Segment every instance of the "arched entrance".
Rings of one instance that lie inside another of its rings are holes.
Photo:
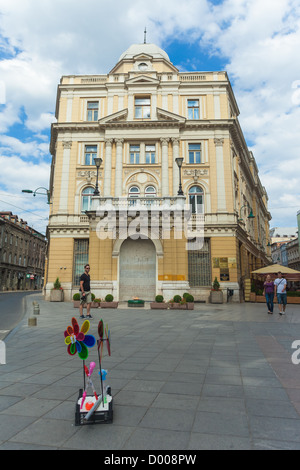
[[[137,297],[141,299],[154,301],[156,293],[156,250],[152,241],[148,239],[136,239],[138,240],[128,239],[123,242],[120,250],[119,267],[119,301],[129,300],[133,297]]]

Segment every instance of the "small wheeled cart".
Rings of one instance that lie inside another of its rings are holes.
[[[79,394],[75,409],[75,426],[94,424],[103,423],[112,423],[113,419],[113,399],[111,393],[111,387],[106,387],[106,393],[103,401],[101,396],[97,401],[95,396],[86,396],[83,407],[81,408],[82,399],[83,395],[83,389],[79,389]]]

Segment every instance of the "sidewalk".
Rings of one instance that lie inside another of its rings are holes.
[[[78,310],[70,303],[45,302],[40,294],[33,294],[27,297],[27,317],[6,339],[6,365],[0,365],[0,450],[11,449],[46,449],[151,450],[189,451],[203,449],[300,449],[300,366],[291,362],[293,340],[300,340],[300,305],[287,305],[287,316],[267,315],[265,304],[196,304],[195,311],[153,310],[143,308],[93,309],[90,333],[97,337],[98,321],[102,318],[111,330],[111,358],[104,349],[103,367],[108,370],[107,382],[112,388],[114,415],[113,423],[76,427],[74,423],[75,407],[79,390],[83,384],[82,363],[78,356],[68,356],[63,333],[74,315],[79,320]],[[40,313],[37,317],[37,326],[28,326],[28,316],[33,316],[33,301],[39,301]],[[92,348],[88,360],[97,360],[96,348]]]

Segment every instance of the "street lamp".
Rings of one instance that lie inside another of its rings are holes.
[[[240,210],[240,217],[239,221],[243,221],[243,218],[241,216],[241,212],[244,207],[248,207],[248,208],[250,211],[247,217],[249,219],[253,219],[255,218],[255,214],[254,216],[252,209],[249,205],[250,204],[246,204],[242,206]]]
[[[99,196],[100,194],[98,187],[98,175],[99,169],[102,163],[102,158],[98,157],[97,157],[93,159],[97,170],[96,179],[96,184],[93,196]]]
[[[183,158],[181,157],[179,157],[175,159],[177,165],[179,169],[179,187],[178,194],[179,196],[183,196],[184,194],[182,189],[181,178],[181,169],[183,161]]]
[[[23,189],[22,192],[26,193],[32,193],[35,198],[36,194],[40,194],[47,195],[47,204],[50,204],[50,192],[47,188],[41,187],[39,187],[35,190]],[[42,189],[46,192],[39,192],[40,189]]]

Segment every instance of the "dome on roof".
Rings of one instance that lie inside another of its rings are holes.
[[[171,62],[169,58],[168,54],[159,47],[154,44],[149,44],[146,43],[142,44],[134,44],[132,45],[120,56],[119,61],[123,59],[130,59],[139,54],[145,53],[153,57],[154,58],[162,58],[168,61],[169,62]]]

